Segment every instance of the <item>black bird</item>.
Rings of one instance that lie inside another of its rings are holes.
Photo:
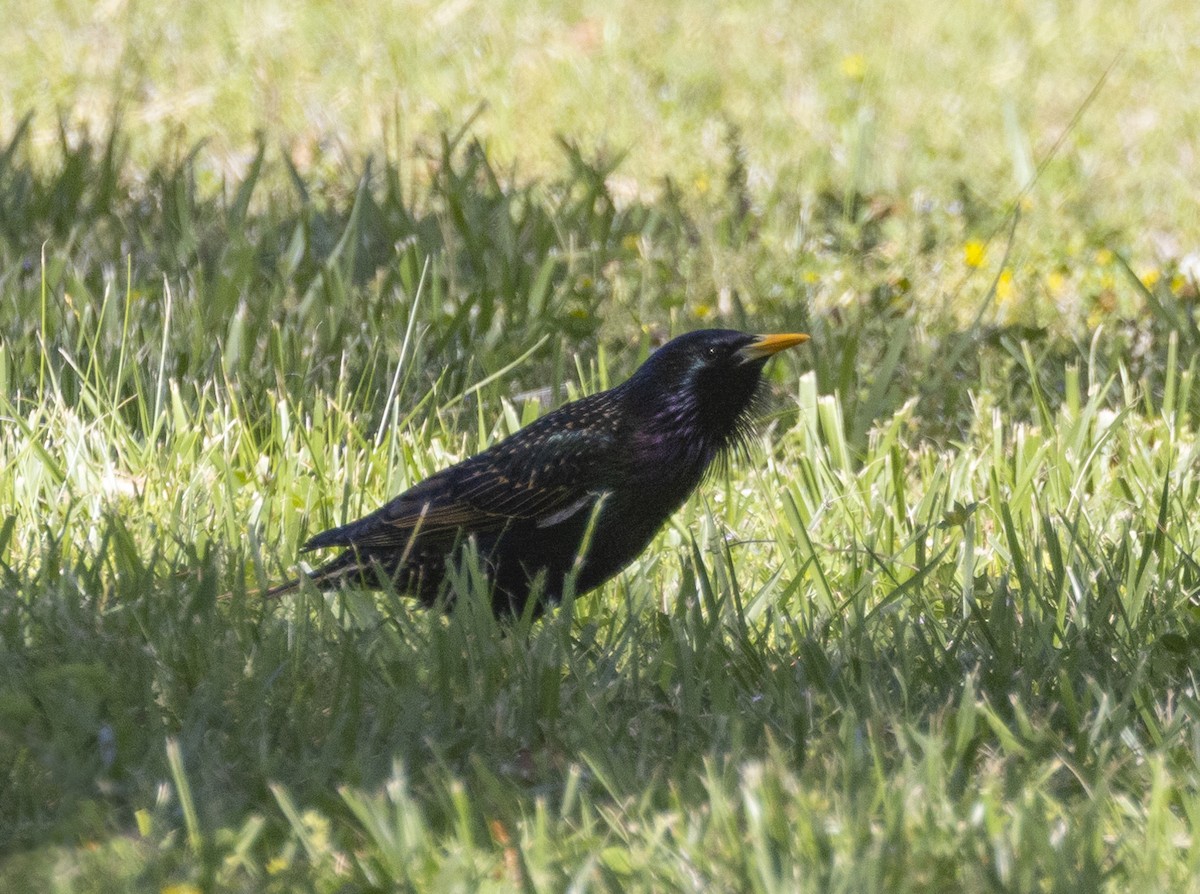
[[[809,340],[805,334],[754,335],[717,329],[691,332],[662,345],[625,383],[560,407],[486,450],[430,476],[364,518],[313,536],[302,551],[340,547],[342,553],[308,573],[308,579],[323,589],[345,581],[357,586],[382,587],[386,582],[430,605],[445,591],[446,565],[471,540],[493,588],[493,609],[498,614],[522,612],[531,590],[541,593],[543,604],[558,601],[571,574],[576,595],[601,585],[633,560],[702,480],[714,461],[746,441],[764,363],[775,353]],[[299,588],[299,578],[267,590],[269,597]]]

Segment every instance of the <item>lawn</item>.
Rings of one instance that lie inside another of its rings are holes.
[[[1200,649],[1200,334],[1195,317],[1200,281],[1200,8],[1185,0],[1122,3],[644,4],[86,4],[69,1],[31,11],[5,2],[0,79],[0,890],[105,891],[1200,891],[1200,711],[1193,662]],[[257,591],[295,571],[298,545],[572,398],[619,383],[668,336],[710,326],[813,335],[768,365],[768,399],[749,453],[708,480],[629,570],[538,621],[496,622],[481,581],[465,576],[452,614],[422,610],[400,594],[347,590],[264,601]]]

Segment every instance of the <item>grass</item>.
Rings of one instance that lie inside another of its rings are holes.
[[[1195,102],[1169,98],[1189,6],[1083,6],[1067,12],[1025,5],[971,26],[949,7],[884,42],[891,19],[867,8],[827,19],[806,39],[788,13],[775,18],[784,46],[754,75],[756,17],[733,9],[711,22],[730,52],[687,54],[688,10],[668,21],[581,8],[576,32],[549,13],[496,7],[476,27],[529,48],[564,32],[578,43],[578,84],[551,89],[558,67],[532,66],[506,91],[489,72],[505,43],[471,58],[444,42],[391,55],[457,115],[440,137],[436,115],[416,115],[420,138],[373,154],[369,119],[346,124],[339,160],[278,151],[282,131],[305,123],[282,93],[256,143],[238,53],[208,94],[175,93],[174,115],[191,95],[196,118],[172,138],[155,129],[142,93],[117,83],[125,117],[94,116],[60,61],[45,85],[79,106],[59,131],[12,109],[0,150],[0,889],[200,891],[340,890],[1183,891],[1200,878],[1200,712],[1193,669],[1199,641],[1196,283],[1186,253],[1196,238],[1185,131]],[[303,536],[357,514],[573,396],[618,382],[666,335],[706,325],[812,332],[812,347],[769,367],[772,406],[754,450],[692,498],[637,564],[599,591],[536,622],[500,629],[468,568],[451,617],[418,610],[401,596],[350,591],[263,603],[254,590],[286,574]],[[316,33],[300,6],[264,51],[263,91],[313,80],[333,91],[366,62],[292,79],[268,71],[303,56],[291,39]],[[786,163],[787,102],[760,101],[779,80],[799,92],[807,71],[827,105],[813,139]],[[192,85],[221,44],[201,40],[180,55],[112,54],[149,83],[164,64]],[[953,128],[935,128],[949,92],[995,81],[1016,118],[971,105]],[[1143,66],[1159,59],[1160,93],[1137,101],[1171,123],[1127,146]],[[136,48],[171,30],[146,7],[128,7],[117,29]],[[663,128],[641,141],[616,128],[606,150],[596,125],[633,108]],[[1000,59],[1005,40],[1044,81],[968,66],[973,58]],[[1064,129],[1068,136],[1018,203],[1023,127],[1035,169]],[[334,24],[330,46],[369,46],[361,10]],[[703,152],[684,160],[671,142],[716,112]],[[30,22],[47,54],[89,34]],[[230,6],[188,12],[232,34],[248,33]],[[494,104],[475,120],[458,96],[476,77]],[[10,107],[33,67],[27,52],[2,77]],[[657,66],[668,91],[640,106],[636,77]],[[1125,33],[1124,53],[1090,105],[1083,102]],[[1053,40],[1074,28],[1084,53],[1058,53]],[[1009,138],[983,146],[988,121],[1008,121]],[[860,144],[857,166],[829,160]]]

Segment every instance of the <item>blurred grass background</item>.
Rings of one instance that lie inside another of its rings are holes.
[[[1089,113],[1069,133],[1046,192],[1062,203],[1091,196],[1098,219],[1137,212],[1144,230],[1194,228],[1197,113],[1194,96],[1196,10],[1190,3],[1146,0],[1121,3],[731,3],[714,9],[693,4],[560,3],[348,3],[333,11],[321,4],[138,3],[58,4],[29,12],[8,9],[0,112],[10,126],[31,108],[41,111],[38,145],[53,144],[55,111],[101,131],[118,108],[142,163],[167,149],[206,139],[218,170],[236,177],[246,171],[257,133],[293,154],[303,168],[344,151],[352,155],[389,145],[404,154],[429,135],[459,127],[482,101],[488,108],[475,127],[501,169],[516,161],[526,177],[557,169],[556,135],[628,153],[620,173],[645,190],[666,175],[688,184],[711,177],[730,124],[739,130],[756,191],[790,177],[811,188],[835,180],[847,188],[905,196],[918,188],[940,194],[966,179],[993,203],[1012,195],[1066,130],[1085,97],[1111,65],[1112,74]]]

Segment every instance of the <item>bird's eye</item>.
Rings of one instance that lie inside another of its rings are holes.
[[[710,346],[705,347],[704,354],[707,359],[715,359],[718,355],[718,350],[716,346]]]

